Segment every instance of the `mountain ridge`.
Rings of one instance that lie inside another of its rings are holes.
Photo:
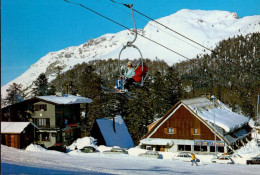
[[[251,33],[260,31],[260,16],[258,15],[239,18],[236,13],[216,10],[208,11],[183,9],[171,15],[157,19],[157,21],[190,38],[209,48],[213,49],[217,43],[224,39],[238,35],[245,35]],[[70,69],[75,65],[97,59],[102,59],[117,58],[121,49],[128,41],[132,41],[134,37],[134,33],[128,30],[124,30],[114,34],[105,34],[95,39],[91,39],[84,43],[78,46],[73,46],[54,52],[50,52],[41,58],[24,73],[12,81],[1,87],[1,91],[2,95],[6,94],[6,89],[13,83],[23,84],[23,88],[30,87],[32,83],[41,73],[45,73],[49,81],[53,80],[57,75],[57,65],[62,68],[61,72],[65,72]],[[197,56],[195,55],[209,53],[199,46],[195,46],[195,44],[163,27],[151,20],[143,29],[138,29],[138,33],[168,47],[173,50],[192,59]],[[138,36],[136,42],[134,43],[141,51],[144,58],[155,59],[157,58],[162,59],[171,65],[172,64],[185,60],[185,59],[149,41],[142,37]],[[132,48],[128,49],[125,49],[121,56],[122,59],[130,58],[131,59],[139,58],[140,56],[138,52]]]

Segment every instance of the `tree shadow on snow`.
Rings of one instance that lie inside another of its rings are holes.
[[[86,172],[82,171],[78,171],[62,170],[57,170],[45,168],[32,167],[16,165],[14,164],[5,163],[1,163],[1,174],[4,175],[17,174],[21,174],[40,175],[78,175],[85,175],[89,174],[94,175],[98,174],[101,175],[108,175],[108,173],[103,173],[91,171]]]

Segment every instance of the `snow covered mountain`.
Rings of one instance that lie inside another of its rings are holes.
[[[251,16],[240,18],[239,19],[236,13],[224,11],[208,11],[183,9],[169,16],[157,19],[157,21],[184,35],[209,48],[214,48],[219,41],[238,35],[245,35],[251,33],[260,31],[260,16]],[[7,84],[1,87],[1,91],[4,98],[7,88],[13,83],[23,84],[23,88],[31,87],[32,83],[41,73],[45,73],[49,81],[53,80],[57,75],[57,65],[62,68],[61,72],[65,72],[73,67],[74,65],[92,60],[99,59],[117,58],[121,49],[128,41],[132,41],[134,37],[133,32],[126,30],[113,34],[106,34],[95,39],[91,39],[85,43],[78,46],[72,46],[56,52],[51,52],[41,58],[34,64],[23,74]],[[193,58],[197,55],[206,53],[201,47],[195,44],[160,25],[152,21],[151,21],[142,29],[138,29],[138,33],[159,43],[189,58]],[[148,40],[142,37],[138,36],[136,42],[134,43],[141,51],[144,58],[155,59],[157,58],[165,60],[169,65],[186,59]],[[132,59],[139,58],[140,56],[138,51],[131,48],[123,51],[121,57],[123,59],[127,58]]]

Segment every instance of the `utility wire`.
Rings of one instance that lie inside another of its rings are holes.
[[[187,37],[184,35],[163,24],[148,16],[133,8],[132,9],[132,10],[149,19],[158,24],[175,33],[196,44],[211,52],[212,54],[219,55],[221,57],[225,57],[223,56],[219,53],[218,53],[215,51],[211,49],[206,47],[192,39]],[[244,69],[240,64],[236,63],[229,59],[225,59],[229,62],[240,68],[242,68],[243,72],[247,71],[248,72],[252,74],[252,75],[259,76],[258,74],[247,69],[245,71]],[[114,1],[115,0],[109,0],[112,2],[119,4],[121,4],[127,7],[128,8],[130,8],[128,4],[119,3]]]
[[[200,46],[207,50],[212,51],[210,52],[214,52],[214,51],[206,47],[192,39],[189,38],[178,32],[163,24],[148,16],[144,14],[139,11],[134,9],[135,8],[132,8],[133,10],[134,11],[145,17],[158,24],[175,33],[185,38],[186,39],[190,40],[191,42],[195,43]],[[130,8],[128,4],[120,3],[113,0],[110,0],[111,2],[123,5],[129,8]]]
[[[132,32],[131,29],[117,22],[116,21],[109,18],[91,9],[79,3],[73,2],[67,1],[69,0],[64,0],[65,2],[73,4],[78,5],[96,14],[114,23]],[[149,38],[142,35],[137,32],[137,34],[150,41],[155,43],[155,44],[159,45],[164,48],[176,54],[197,64],[195,60],[193,59],[191,59],[169,48]],[[191,39],[189,39],[189,40],[193,42],[194,41],[194,43],[198,44],[204,48],[212,52],[213,53],[218,54],[218,53],[204,46]],[[228,59],[225,59],[228,61],[233,64],[234,64],[239,67],[242,68],[239,64],[235,63]],[[129,8],[129,5],[127,4],[119,3],[112,0],[109,1],[111,1],[119,4],[123,4],[125,6]],[[248,72],[257,76],[259,76],[259,75],[255,73],[248,70]],[[183,37],[188,39],[188,37],[185,36],[181,34],[179,35],[183,36]],[[162,24],[157,22],[159,24],[165,26],[165,25]],[[136,11],[138,14],[138,12],[134,9],[132,10]],[[156,21],[152,19],[153,18],[150,18],[154,21]],[[166,26],[169,29],[171,29],[170,28]],[[142,14],[143,13],[139,13],[140,14]],[[145,17],[147,16],[146,14]],[[173,31],[172,29],[171,31]],[[178,32],[177,33],[178,35]]]
[[[64,0],[65,2],[73,4],[78,5],[96,14],[114,23],[121,26],[122,27],[130,31],[131,32],[132,32],[131,29],[119,23],[114,20],[103,15],[87,7],[86,6],[79,3],[73,2],[67,1],[69,0]],[[160,43],[153,40],[139,33],[137,33],[137,34],[150,41],[158,45],[159,45],[164,48],[184,58],[189,60],[193,61],[193,60],[173,50],[161,44]]]
[[[167,32],[169,31],[163,30],[163,29],[156,26],[151,23],[148,24],[159,30],[179,40],[195,48],[204,52],[205,52],[205,48],[203,51],[201,48],[197,47],[194,45],[178,37],[173,35],[174,34]],[[119,3],[112,0],[109,1],[115,2],[110,4],[115,8],[116,8],[123,12],[127,14],[131,14],[130,15],[132,14],[129,12],[127,12],[124,10],[113,4],[115,3],[119,4],[123,4],[124,3]],[[148,22],[143,19],[136,17],[135,18],[139,20],[147,23]],[[100,1],[98,2],[102,3],[101,0],[97,0],[95,1]]]
[[[122,27],[130,31],[131,32],[132,32],[129,28],[109,18],[89,8],[79,3],[71,2],[67,0],[64,0],[65,2],[73,4],[78,5],[96,14],[114,23],[121,26]],[[165,46],[157,42],[142,35],[138,33],[137,34],[161,46],[162,47],[163,47],[170,51],[175,53],[189,60],[190,60],[194,63],[198,65],[201,65],[196,60],[192,59],[189,58],[180,54]],[[209,70],[213,73],[213,74],[218,75],[225,80],[229,82],[230,81],[231,81],[230,79],[221,74],[219,73],[221,72],[215,71],[212,69]],[[240,86],[236,86],[234,83],[233,86],[238,88]],[[240,82],[236,82],[237,84],[242,83]]]

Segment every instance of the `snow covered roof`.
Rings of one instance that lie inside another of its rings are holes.
[[[216,99],[213,107],[213,102],[208,99],[209,98],[203,97],[198,97],[200,98],[196,98],[187,100],[182,100],[182,102],[195,112],[203,119],[209,123],[214,123],[214,117],[216,125],[222,128],[227,132],[230,132],[235,129],[240,127],[249,122],[249,118],[234,112],[227,108],[223,103]]]
[[[38,129],[40,129],[37,126],[30,122],[1,122],[1,133],[20,133],[30,124],[31,124]]]
[[[60,97],[61,96],[54,96],[56,95],[48,96],[37,96],[36,98],[46,101],[51,102],[58,104],[73,104],[86,103],[90,103],[93,101],[90,99],[85,97],[77,96],[66,94],[64,94],[64,95]]]
[[[114,132],[113,125],[113,120],[111,119],[104,119],[106,118],[96,120],[101,132],[103,136],[107,146],[118,146],[122,148],[129,148],[134,146],[133,140],[132,139],[124,122],[121,116],[116,116],[115,119],[115,126],[116,132]]]
[[[172,140],[171,139],[167,139],[153,138],[147,138],[140,141],[140,143],[147,145],[167,145],[172,146],[174,144]]]

